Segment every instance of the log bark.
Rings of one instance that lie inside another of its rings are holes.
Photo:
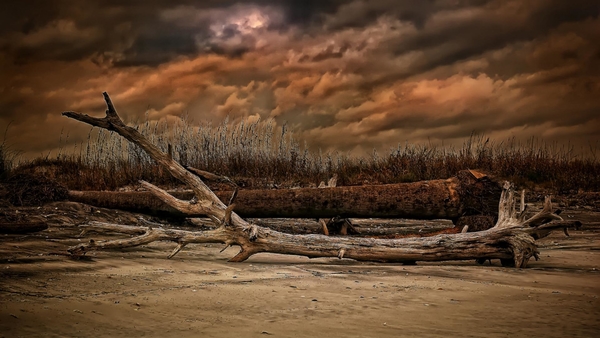
[[[266,252],[314,257],[328,257],[349,258],[360,260],[398,262],[487,259],[500,259],[503,263],[524,268],[531,257],[538,258],[538,251],[533,234],[557,228],[553,221],[562,219],[552,212],[550,198],[545,199],[544,209],[527,220],[524,213],[516,211],[513,187],[508,183],[504,184],[499,205],[498,220],[495,226],[490,229],[478,232],[415,238],[391,239],[379,239],[348,237],[333,237],[321,235],[291,235],[275,231],[249,223],[234,213],[234,204],[226,205],[210,190],[198,176],[192,174],[169,156],[153,145],[133,128],[126,126],[118,116],[108,95],[103,93],[107,106],[106,117],[100,119],[73,112],[63,112],[64,115],[92,125],[114,131],[142,148],[152,158],[175,177],[191,187],[195,195],[194,200],[184,201],[176,198],[159,188],[145,181],[139,182],[164,202],[187,215],[207,215],[218,225],[217,229],[204,231],[189,231],[154,228],[137,229],[111,224],[112,230],[121,228],[125,231],[145,231],[141,235],[128,239],[99,242],[94,241],[69,248],[71,254],[80,255],[89,250],[127,247],[150,243],[157,240],[169,240],[178,243],[170,258],[189,243],[223,243],[227,246],[238,245],[241,251],[229,261],[240,262],[257,253]],[[94,228],[94,224],[87,227]]]
[[[247,218],[329,218],[338,216],[344,218],[394,218],[427,219],[449,219],[455,221],[463,216],[474,215],[486,215],[495,218],[501,190],[498,183],[474,171],[462,171],[457,176],[448,179],[396,184],[315,188],[248,190],[239,190],[236,199],[236,212],[241,216]],[[74,191],[69,191],[69,200],[107,208],[114,208],[147,213],[165,213],[178,216],[184,215],[169,206],[149,192]],[[192,191],[168,192],[179,199],[190,199],[194,196]],[[232,191],[216,191],[215,193],[221,201],[226,201],[232,196]]]

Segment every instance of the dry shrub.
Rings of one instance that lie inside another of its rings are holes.
[[[68,189],[63,185],[52,179],[39,175],[33,175],[29,173],[17,173],[12,175],[2,183],[4,189],[5,197],[12,205],[19,206],[38,206],[46,203],[68,199]]]
[[[242,121],[231,123],[193,125],[184,119],[173,122],[145,122],[135,127],[151,141],[165,152],[171,144],[173,157],[182,164],[230,177],[245,188],[259,188],[312,186],[337,174],[339,185],[382,184],[448,178],[465,169],[478,169],[502,179],[513,181],[520,187],[530,189],[538,185],[557,193],[575,193],[579,191],[600,191],[600,163],[595,156],[595,148],[591,147],[592,157],[579,157],[572,146],[546,143],[534,137],[522,143],[514,138],[499,143],[479,135],[472,135],[459,147],[408,144],[400,145],[386,154],[380,155],[376,152],[367,157],[354,157],[344,153],[312,151],[299,143],[285,125],[279,127],[273,120],[252,122]],[[143,151],[112,132],[93,128],[86,142],[78,144],[74,151],[60,151],[57,157],[52,159],[37,159],[20,167],[46,168],[44,174],[75,190],[112,190],[144,180],[163,186],[174,186],[180,184],[152,161]]]

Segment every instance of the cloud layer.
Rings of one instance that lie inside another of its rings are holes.
[[[104,111],[100,93],[107,90],[123,116],[130,121],[147,118],[154,120],[185,114],[193,121],[271,118],[288,125],[313,148],[361,152],[392,147],[405,142],[458,143],[475,131],[499,139],[538,136],[550,142],[567,142],[583,147],[600,142],[600,31],[599,6],[590,1],[535,0],[529,1],[459,0],[417,1],[364,0],[344,1],[154,1],[150,2],[105,0],[92,3],[66,0],[57,2],[35,1],[13,2],[0,12],[0,67],[3,81],[0,85],[0,128],[13,121],[8,133],[9,141],[32,156],[57,148],[60,132],[69,133],[69,143],[84,139],[89,128],[59,116],[64,109],[99,115]]]

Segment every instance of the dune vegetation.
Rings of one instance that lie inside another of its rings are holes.
[[[380,184],[447,178],[464,169],[478,169],[503,179],[507,179],[524,188],[539,186],[557,193],[571,193],[579,191],[598,191],[600,187],[600,163],[595,155],[597,150],[592,146],[587,157],[578,156],[571,145],[547,144],[544,140],[534,138],[523,141],[514,138],[506,140],[492,140],[484,136],[474,134],[458,147],[403,143],[385,153],[372,152],[369,156],[358,157],[342,152],[313,151],[297,140],[286,125],[279,126],[273,121],[240,122],[232,123],[225,121],[218,125],[194,125],[181,118],[173,122],[148,122],[137,124],[136,128],[164,151],[171,145],[174,159],[185,165],[224,175],[233,179],[242,187],[255,188],[311,186],[338,174],[338,185]],[[92,129],[86,141],[68,147],[68,136],[62,140],[63,147],[54,155],[19,162],[16,167],[5,143],[0,148],[0,168],[5,176],[7,171],[42,173],[74,190],[111,190],[134,184],[141,179],[164,186],[177,185],[177,181],[156,165],[143,151],[114,134],[104,130]]]

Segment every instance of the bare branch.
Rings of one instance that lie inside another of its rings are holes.
[[[225,243],[231,236],[227,230],[221,228],[212,230],[202,231],[192,231],[132,226],[95,222],[80,226],[89,231],[102,232],[106,231],[129,234],[140,235],[132,238],[125,239],[101,241],[96,241],[92,240],[88,243],[79,244],[68,249],[69,252],[74,255],[84,255],[87,251],[94,250],[118,249],[148,244],[157,241],[165,240],[188,244],[191,243]]]
[[[228,204],[228,205],[232,205],[234,203],[236,196],[237,198],[238,192],[238,187],[235,187],[234,192],[233,192]]]
[[[321,224],[323,233],[325,236],[329,236],[329,233],[327,225],[324,219],[319,219],[319,223]]]
[[[201,179],[192,174],[150,142],[134,128],[126,126],[119,117],[107,93],[103,93],[108,108],[106,117],[102,119],[90,117],[86,115],[74,112],[64,112],[63,115],[92,125],[114,131],[131,142],[141,147],[149,156],[166,169],[176,178],[190,186],[199,199],[206,199],[212,202],[218,207],[225,209],[224,205],[208,187],[203,183]]]
[[[140,184],[151,192],[157,197],[170,206],[188,215],[193,216],[201,216],[206,215],[210,213],[209,206],[205,203],[191,203],[188,201],[184,201],[176,198],[164,190],[157,187],[145,181],[140,181]]]
[[[183,249],[187,244],[188,243],[181,243],[177,245],[177,246],[167,258],[170,259],[173,257]]]
[[[233,211],[234,207],[235,209],[235,204],[231,204],[226,208],[225,213],[223,220],[223,225],[225,226],[229,226],[231,223],[231,219]]]
[[[228,177],[224,176],[220,176],[210,172],[205,171],[195,168],[187,166],[186,165],[186,169],[187,169],[195,174],[208,181],[210,181],[222,183],[226,183],[230,185],[235,188],[239,187],[238,186],[237,184]]]
[[[107,92],[102,92],[103,96],[107,105],[106,116],[109,118],[117,118],[120,122],[120,119],[117,114],[116,110]]]

